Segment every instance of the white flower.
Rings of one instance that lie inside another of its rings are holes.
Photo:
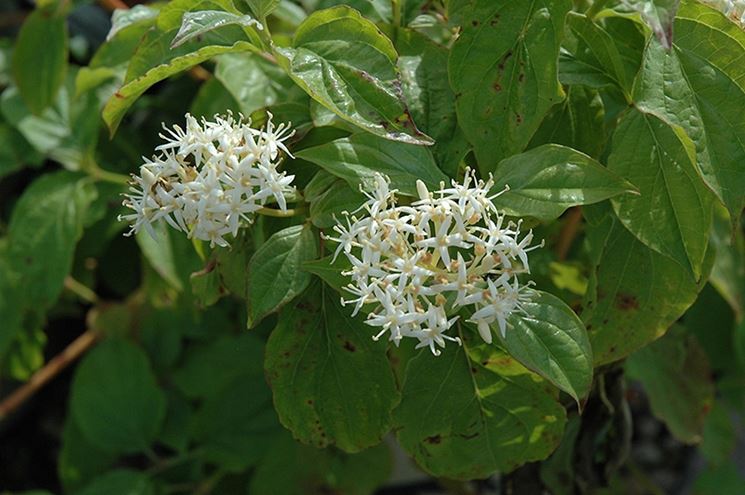
[[[227,235],[236,236],[242,222],[252,222],[253,214],[273,199],[284,212],[287,208],[287,196],[295,191],[291,184],[294,177],[278,170],[280,151],[292,157],[284,142],[294,134],[287,125],[273,126],[271,113],[264,129],[256,129],[233,118],[231,114],[226,117],[215,116],[214,121],[200,121],[187,113],[185,128],[176,125],[171,129],[165,128],[160,136],[165,142],[156,148],[157,154],[151,159],[145,159],[138,175],[133,175],[129,194],[125,194],[124,205],[133,210],[132,214],[122,215],[118,219],[131,222],[131,229],[126,235],[139,232],[143,227],[154,237],[153,223],[163,218],[172,228],[185,232],[191,238],[209,241],[211,245],[228,246]]]
[[[378,173],[363,191],[368,199],[356,212],[346,214],[346,221],[334,226],[335,236],[324,237],[338,243],[333,259],[343,252],[353,267],[342,274],[352,279],[347,288],[352,297],[341,301],[354,306],[354,316],[367,304],[375,305],[365,323],[380,328],[375,340],[386,334],[397,345],[405,337],[418,339],[417,348],[427,347],[438,356],[448,340],[460,344],[460,338],[445,334],[459,318],[457,314],[466,307],[484,341],[492,343],[491,324],[496,325],[504,338],[510,316],[522,311],[522,306],[531,296],[530,283],[520,285],[518,276],[529,271],[528,254],[533,236],[531,231],[520,237],[520,223],[507,222],[494,205],[493,199],[501,193],[492,194],[493,180],[477,180],[474,172],[467,170],[462,185],[454,181],[448,189],[443,182],[438,191],[430,192],[421,180],[415,185],[420,199],[408,206],[396,206],[396,190],[390,190],[388,180]]]

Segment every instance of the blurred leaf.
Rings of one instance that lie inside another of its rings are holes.
[[[373,134],[388,139],[413,144],[432,144],[432,140],[417,129],[406,107],[399,87],[400,81],[396,68],[397,54],[391,41],[371,22],[346,5],[313,12],[296,30],[292,47],[283,48],[275,47],[275,53],[279,63],[300,87],[304,89],[310,96],[345,120]]]
[[[557,59],[562,36],[564,19],[570,8],[569,0],[547,0],[540,3],[504,0],[451,0],[448,5],[449,16],[461,27],[461,31],[451,50],[448,67],[449,80],[455,94],[459,125],[472,145],[482,173],[491,172],[499,161],[524,149],[539,126],[549,108],[562,99],[564,95],[558,80]]]
[[[577,315],[562,301],[549,293],[536,291],[530,302],[521,305],[526,314],[514,314],[508,321],[509,327],[503,340],[506,349],[512,357],[529,369],[546,379],[571,396],[578,402],[588,394],[592,385],[593,367],[592,352],[584,325]],[[493,330],[499,334],[499,328],[493,324]]]
[[[338,139],[322,145],[304,149],[295,153],[296,157],[312,162],[329,172],[347,181],[353,189],[357,189],[360,184],[374,186],[373,180],[376,174],[383,174],[390,179],[390,188],[399,190],[404,194],[417,197],[416,180],[420,179],[432,188],[439,188],[439,182],[448,179],[439,169],[435,163],[431,153],[427,148],[388,140],[366,133],[359,133],[346,138]]]
[[[745,484],[745,479],[738,466],[731,461],[719,467],[710,467],[701,472],[695,482],[693,491],[693,495],[740,495]]]
[[[261,372],[263,361],[262,357],[263,345],[261,341],[252,334],[244,333],[238,337],[226,336],[204,345],[187,350],[183,364],[173,372],[172,379],[177,388],[189,398],[194,399],[202,398],[209,399],[213,398],[238,377],[244,375],[255,375]]]
[[[71,414],[88,441],[100,449],[114,453],[136,453],[148,448],[161,428],[165,412],[165,397],[158,385],[145,355],[140,349],[121,339],[112,339],[104,342],[88,354],[77,368],[72,387],[70,402]],[[120,492],[112,489],[107,495]]]
[[[57,471],[65,493],[75,493],[95,476],[106,470],[115,460],[115,456],[98,448],[89,442],[75,422],[72,416],[68,414],[62,434],[62,445],[58,460]]]
[[[633,186],[588,156],[570,148],[553,144],[548,144],[511,157],[500,162],[494,171],[495,181],[494,191],[502,191],[507,185],[510,189],[494,199],[494,203],[499,209],[516,216],[532,216],[544,220],[552,220],[559,217],[570,206],[592,204],[616,196],[636,191]]]
[[[6,365],[9,371],[9,376],[19,381],[26,381],[39,369],[45,364],[44,353],[44,347],[47,341],[46,335],[42,329],[38,328],[30,328],[18,333],[13,343],[7,352],[8,356]]]
[[[53,14],[45,9],[37,9],[26,18],[15,44],[12,62],[13,76],[23,99],[33,113],[38,114],[53,102],[58,91],[64,81],[67,68],[67,36],[65,18],[58,14]]]
[[[711,222],[713,197],[697,173],[694,143],[677,127],[672,127],[652,114],[631,110],[623,118],[613,136],[613,150],[608,160],[608,168],[628,180],[639,189],[640,195],[624,195],[612,199],[614,208],[623,225],[648,247],[674,260],[691,271],[696,280],[701,278]]]
[[[264,19],[276,9],[280,5],[280,0],[244,0],[248,5],[251,10],[258,19]]]
[[[274,233],[255,253],[248,264],[247,281],[248,326],[253,327],[268,314],[276,311],[305,290],[310,282],[312,276],[300,268],[304,261],[316,259],[318,255],[318,246],[316,235],[308,224],[305,225],[289,227]]]
[[[371,448],[357,454],[346,454],[334,449],[319,450],[311,446],[306,446],[293,440],[288,432],[283,431],[258,465],[250,484],[249,491],[252,495],[274,495],[278,493],[285,495],[321,495],[331,493],[342,493],[346,495],[370,495],[383,483],[388,479],[391,466],[390,452],[385,444]],[[313,458],[313,462],[306,461]]]
[[[477,334],[476,328],[458,325],[463,346],[448,345],[436,359],[425,348],[409,362],[402,388],[402,401],[395,411],[395,431],[401,445],[425,471],[435,476],[462,480],[488,477],[496,471],[509,471],[526,462],[545,459],[560,443],[565,421],[565,412],[554,396],[553,387],[528,371],[493,345],[477,344],[472,340]]]
[[[717,466],[725,464],[731,456],[735,448],[738,438],[729,412],[726,406],[720,400],[715,400],[713,406],[705,419],[703,429],[703,441],[700,447],[700,451],[704,458],[712,465]]]
[[[151,482],[149,476],[145,472],[126,469],[118,469],[109,472],[95,479],[76,495],[111,495],[115,494],[138,495],[155,495],[155,488]]]
[[[320,447],[334,445],[346,452],[358,452],[379,443],[391,426],[391,411],[398,400],[394,378],[385,354],[386,343],[373,341],[368,330],[360,318],[351,319],[348,310],[341,307],[336,293],[316,282],[294,306],[284,308],[267,343],[265,365],[267,377],[273,392],[275,408],[283,425],[300,441]]]
[[[694,337],[690,335],[681,327],[675,326],[657,341],[631,355],[625,363],[626,374],[631,378],[640,381],[649,398],[653,414],[664,422],[674,436],[682,442],[691,444],[701,442],[705,419],[712,407],[714,398],[714,386],[706,355]]]
[[[135,235],[136,240],[144,256],[156,272],[175,289],[181,291],[184,287],[176,265],[175,256],[171,240],[172,236],[183,235],[179,232],[173,232],[170,227],[166,225],[165,221],[161,221],[153,224],[153,229],[157,235],[154,239],[147,231],[142,230]]]

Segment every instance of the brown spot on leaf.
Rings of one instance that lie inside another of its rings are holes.
[[[350,342],[349,341],[345,341],[344,344],[344,349],[350,352],[354,352],[356,351],[356,347]]]
[[[500,92],[502,89],[502,87],[499,81],[497,81],[493,84],[493,88],[496,92]]]
[[[427,437],[425,440],[426,443],[433,444],[439,444],[441,441],[441,436],[439,435],[435,435],[433,436]]]
[[[616,307],[621,310],[626,311],[639,308],[639,304],[637,298],[633,294],[618,293],[615,299]]]

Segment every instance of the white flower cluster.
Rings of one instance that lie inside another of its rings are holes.
[[[538,246],[528,247],[533,237],[531,230],[520,240],[520,223],[505,222],[505,216],[498,213],[492,199],[501,193],[489,196],[494,182],[477,180],[474,173],[467,171],[462,185],[454,181],[449,189],[441,182],[440,189],[432,194],[421,181],[417,181],[418,200],[407,206],[396,206],[396,190],[389,190],[389,181],[379,174],[375,178],[373,191],[364,191],[369,199],[355,212],[346,215],[346,225],[339,224],[334,227],[337,236],[327,238],[339,243],[334,258],[343,252],[352,264],[351,270],[343,273],[353,279],[346,289],[355,297],[341,300],[343,304],[354,304],[353,314],[357,314],[365,303],[375,303],[376,307],[368,316],[366,323],[383,329],[373,339],[378,339],[387,332],[397,346],[404,336],[418,338],[417,348],[429,347],[435,356],[441,353],[435,346],[445,347],[446,339],[460,344],[460,338],[444,334],[459,317],[455,314],[468,306],[472,312],[468,321],[475,323],[484,342],[492,343],[491,323],[497,323],[503,337],[511,314],[522,311],[522,304],[531,298],[530,283],[520,285],[517,275],[529,272],[527,253]],[[359,219],[355,214],[359,212],[365,212]]]
[[[255,129],[230,115],[226,117],[215,116],[214,121],[200,121],[187,113],[185,130],[177,125],[160,136],[166,142],[155,149],[160,152],[151,159],[145,159],[138,175],[133,175],[129,194],[125,195],[124,205],[132,209],[135,213],[120,216],[119,220],[131,222],[131,229],[126,235],[139,232],[143,227],[154,237],[153,222],[163,219],[174,228],[200,240],[210,241],[211,245],[227,246],[226,234],[236,235],[242,220],[251,223],[253,214],[272,199],[286,212],[286,195],[295,192],[291,184],[294,177],[278,170],[281,151],[292,157],[283,142],[294,134],[287,125],[273,126],[271,113],[264,129]]]
[[[726,15],[734,21],[739,23],[745,27],[745,0],[704,0],[704,2],[712,6]]]

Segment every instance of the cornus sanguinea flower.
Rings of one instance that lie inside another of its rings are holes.
[[[343,274],[352,278],[347,288],[351,296],[342,300],[343,304],[353,305],[353,316],[366,304],[375,304],[365,323],[380,328],[375,340],[387,333],[396,346],[405,336],[420,340],[416,348],[427,347],[437,356],[448,341],[460,343],[460,338],[446,333],[458,319],[460,311],[471,314],[467,321],[475,323],[483,340],[492,343],[491,325],[496,323],[502,335],[506,334],[509,316],[522,310],[522,304],[531,298],[530,282],[521,285],[518,275],[529,272],[528,252],[540,246],[529,247],[533,236],[531,231],[521,237],[520,223],[509,222],[497,210],[492,200],[503,192],[492,194],[493,180],[477,180],[474,173],[467,170],[462,184],[455,182],[448,189],[442,182],[438,191],[430,192],[422,181],[417,181],[418,200],[408,206],[396,204],[396,190],[390,190],[388,180],[382,175],[375,175],[373,187],[363,191],[369,199],[355,212],[346,214],[345,221],[334,226],[335,235],[326,238],[338,242],[334,258],[343,253],[351,261],[352,268]]]
[[[253,214],[270,201],[276,201],[281,211],[286,211],[286,195],[295,192],[291,184],[294,177],[278,170],[281,151],[292,157],[284,143],[294,132],[284,124],[274,127],[271,113],[264,129],[256,129],[229,114],[225,117],[215,116],[214,121],[198,120],[187,113],[185,129],[177,125],[160,135],[165,142],[156,148],[157,154],[140,166],[140,175],[133,175],[129,194],[125,195],[124,205],[135,212],[118,218],[131,222],[131,229],[126,235],[139,232],[143,227],[154,237],[153,223],[162,219],[174,228],[200,240],[209,241],[211,245],[227,246],[226,235],[235,236],[242,222],[252,222]]]

